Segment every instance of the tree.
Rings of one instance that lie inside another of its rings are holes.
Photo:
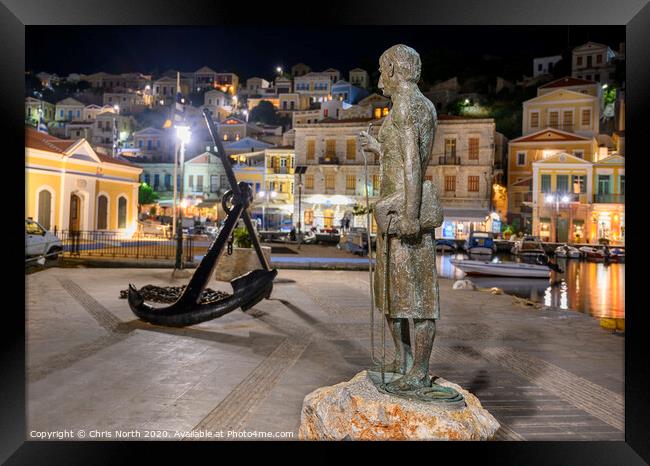
[[[158,201],[158,194],[153,191],[152,187],[147,184],[147,183],[142,182],[139,187],[139,193],[138,202],[140,206],[154,203]]]
[[[254,122],[260,122],[264,124],[271,125],[277,125],[281,124],[281,120],[274,105],[270,101],[262,100],[258,105],[251,110],[249,117],[249,121]]]

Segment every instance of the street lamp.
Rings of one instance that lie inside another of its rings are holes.
[[[243,112],[244,117],[245,115],[246,122],[248,122],[248,115],[249,113],[247,109],[244,109]]]
[[[178,197],[181,201],[178,207],[177,224],[176,230],[177,238],[176,260],[175,269],[180,270],[183,268],[182,263],[182,220],[183,214],[182,209],[186,200],[183,199],[183,182],[185,150],[185,146],[190,142],[191,136],[191,129],[187,126],[176,126],[176,135],[181,144],[180,149],[180,172],[179,195]],[[175,167],[179,165],[179,161],[176,159]],[[176,200],[175,195],[173,200]]]
[[[282,67],[278,66],[276,69],[277,73],[280,75],[281,75],[283,71]]]
[[[277,196],[277,192],[273,191],[259,191],[257,196],[265,201],[262,205],[262,229],[264,230],[266,229],[265,216],[265,211],[266,203],[268,203],[270,199],[272,199],[276,197]]]

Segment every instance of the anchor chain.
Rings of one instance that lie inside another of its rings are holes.
[[[178,300],[184,290],[186,285],[176,286],[166,286],[144,285],[139,291],[145,301],[161,303],[172,303]],[[221,291],[217,291],[207,288],[201,293],[200,303],[208,303],[215,302],[230,296],[230,294]],[[128,299],[128,289],[120,290],[120,299]]]

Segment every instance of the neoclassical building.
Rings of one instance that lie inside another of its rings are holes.
[[[96,153],[86,139],[64,140],[26,127],[25,143],[26,193],[25,215],[37,221],[48,230],[101,230],[121,233],[129,238],[137,229],[137,213],[139,178],[142,169],[126,161]]]

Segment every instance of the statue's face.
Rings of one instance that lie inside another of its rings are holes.
[[[380,68],[379,66],[380,77],[378,82],[378,86],[382,91],[384,95],[389,97],[393,92],[396,86],[397,80],[397,76],[394,71],[394,67],[393,63],[388,60],[390,59],[380,59]]]

